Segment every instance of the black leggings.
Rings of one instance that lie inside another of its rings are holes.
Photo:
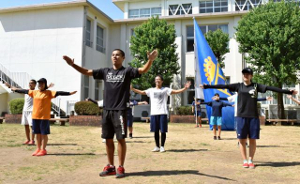
[[[154,135],[157,148],[158,147],[160,147],[159,144],[159,138],[160,140],[159,132],[155,132]],[[161,133],[161,146],[164,147],[166,139],[166,133]]]

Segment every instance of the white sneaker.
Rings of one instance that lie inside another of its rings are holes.
[[[160,150],[160,148],[159,147],[155,147],[152,151],[153,152],[159,152]]]
[[[106,143],[106,139],[102,139],[102,143]]]
[[[164,148],[164,147],[161,146],[160,148],[160,152],[166,152]]]

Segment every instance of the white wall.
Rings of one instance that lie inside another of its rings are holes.
[[[80,97],[81,90],[80,74],[66,64],[62,58],[63,55],[67,55],[75,59],[76,64],[81,65],[82,42],[83,28],[83,7],[72,7],[68,8],[44,9],[39,10],[23,11],[8,13],[0,13],[0,60],[2,65],[3,65],[12,72],[26,72],[35,79],[38,79],[44,77],[50,82],[56,83],[53,90],[68,91],[78,91],[78,93],[69,97],[62,97],[62,107],[64,107],[64,101],[67,99],[79,99]]]
[[[90,69],[97,69],[110,66],[110,59],[106,56],[110,55],[110,48],[109,50],[111,40],[109,38],[111,33],[109,24],[103,16],[89,8],[87,10],[86,16],[90,21],[91,19],[92,29],[92,40],[93,44],[92,47],[86,46],[84,44],[84,49],[85,58],[84,67]],[[97,26],[103,28],[104,32],[104,42],[105,52],[101,52],[97,50],[96,49],[96,44]],[[96,81],[91,77],[90,76],[89,83],[89,97],[93,99],[95,98],[95,85]],[[103,97],[103,86],[100,90],[100,99],[104,98]],[[82,93],[82,97],[83,99],[83,95]]]

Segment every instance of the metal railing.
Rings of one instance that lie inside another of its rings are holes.
[[[25,72],[12,72],[10,71],[2,65],[0,63],[0,81],[5,82],[6,82],[12,86],[14,86],[20,88],[27,89],[28,87],[29,81],[33,79],[34,78],[27,73]],[[60,100],[59,98],[57,99],[53,99],[52,102],[52,110],[55,110],[53,111],[59,115],[57,116],[64,115],[65,115],[65,112],[61,110],[60,105]]]

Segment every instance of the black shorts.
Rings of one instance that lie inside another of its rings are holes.
[[[103,110],[102,130],[102,138],[105,139],[112,139],[114,138],[114,134],[116,134],[116,136],[117,140],[124,139],[127,137],[127,111],[125,110]]]

